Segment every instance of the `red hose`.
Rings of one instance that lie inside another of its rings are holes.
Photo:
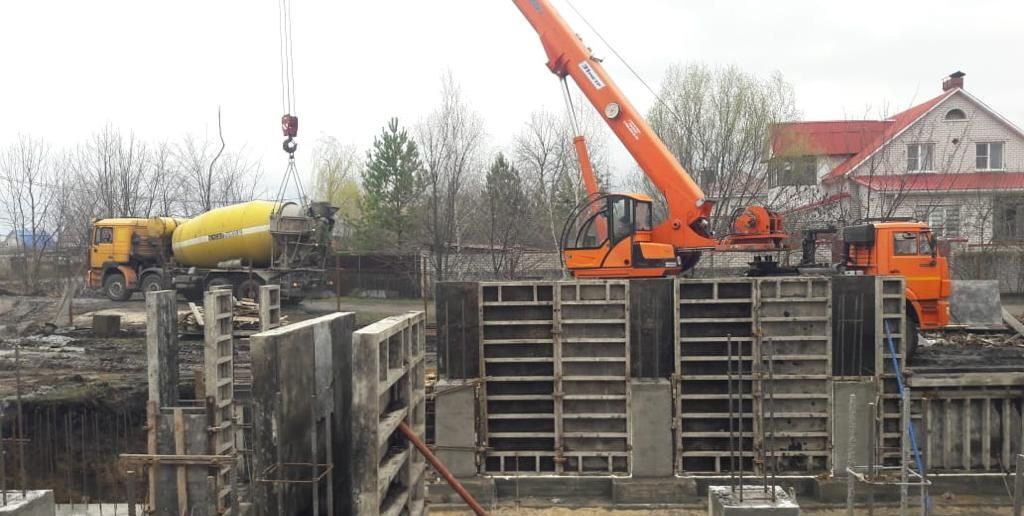
[[[475,513],[478,516],[486,516],[487,512],[483,508],[465,488],[437,458],[404,421],[399,424],[399,428],[408,440],[412,443],[434,468],[460,496]]]

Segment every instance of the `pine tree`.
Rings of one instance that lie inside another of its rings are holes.
[[[525,213],[529,208],[520,173],[500,152],[486,174],[486,189],[490,218],[490,243],[493,267],[495,274],[511,279],[515,277],[522,253],[521,238],[526,221]]]
[[[363,229],[375,234],[375,241],[392,243],[394,249],[399,250],[405,246],[413,216],[411,209],[417,197],[417,179],[423,167],[417,146],[404,128],[400,128],[398,118],[392,118],[375,139],[371,150],[367,152],[367,162],[362,174],[364,194],[363,199]]]

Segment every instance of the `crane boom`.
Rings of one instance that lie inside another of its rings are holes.
[[[672,244],[678,248],[695,249],[716,247],[718,242],[712,238],[707,223],[713,204],[705,199],[704,193],[609,76],[599,61],[547,0],[512,0],[538,34],[548,57],[547,67],[559,77],[570,77],[596,109],[650,180],[665,197],[669,214],[667,220],[653,229],[652,240]]]

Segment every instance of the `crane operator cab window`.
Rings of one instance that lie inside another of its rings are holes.
[[[652,223],[652,212],[651,203],[623,196],[619,196],[610,200],[612,222],[611,242],[615,243],[634,235],[636,231],[650,231]]]

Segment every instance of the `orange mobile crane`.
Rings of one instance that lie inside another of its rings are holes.
[[[787,249],[782,216],[762,206],[752,205],[733,216],[731,233],[720,240],[712,234],[709,222],[714,205],[606,73],[602,65],[547,0],[512,0],[539,35],[548,58],[547,67],[564,82],[571,78],[620,140],[648,178],[664,196],[668,210],[666,221],[653,225],[652,198],[643,194],[600,193],[583,138],[576,135],[575,146],[589,197],[574,210],[566,224],[561,241],[563,260],[568,270],[577,278],[633,278],[670,276],[692,269],[704,251],[740,251],[769,252]],[[949,324],[949,269],[945,258],[937,255],[930,229],[923,223],[904,222],[857,225],[844,230],[844,259],[837,270],[863,274],[903,275],[907,280],[906,302],[911,324],[924,329],[942,328]]]
[[[585,144],[579,135],[575,140],[588,193],[588,200],[578,207],[563,232],[562,245],[565,264],[575,277],[659,277],[691,270],[704,250],[773,251],[783,249],[787,236],[783,231],[781,216],[761,206],[750,206],[734,219],[732,235],[717,240],[711,232],[709,221],[714,205],[611,79],[595,57],[547,0],[513,0],[538,34],[548,57],[547,67],[561,79],[571,77],[626,148],[646,175],[664,196],[668,209],[668,218],[661,224],[653,225],[652,198],[642,194],[602,194],[597,191],[597,183],[587,158]]]

